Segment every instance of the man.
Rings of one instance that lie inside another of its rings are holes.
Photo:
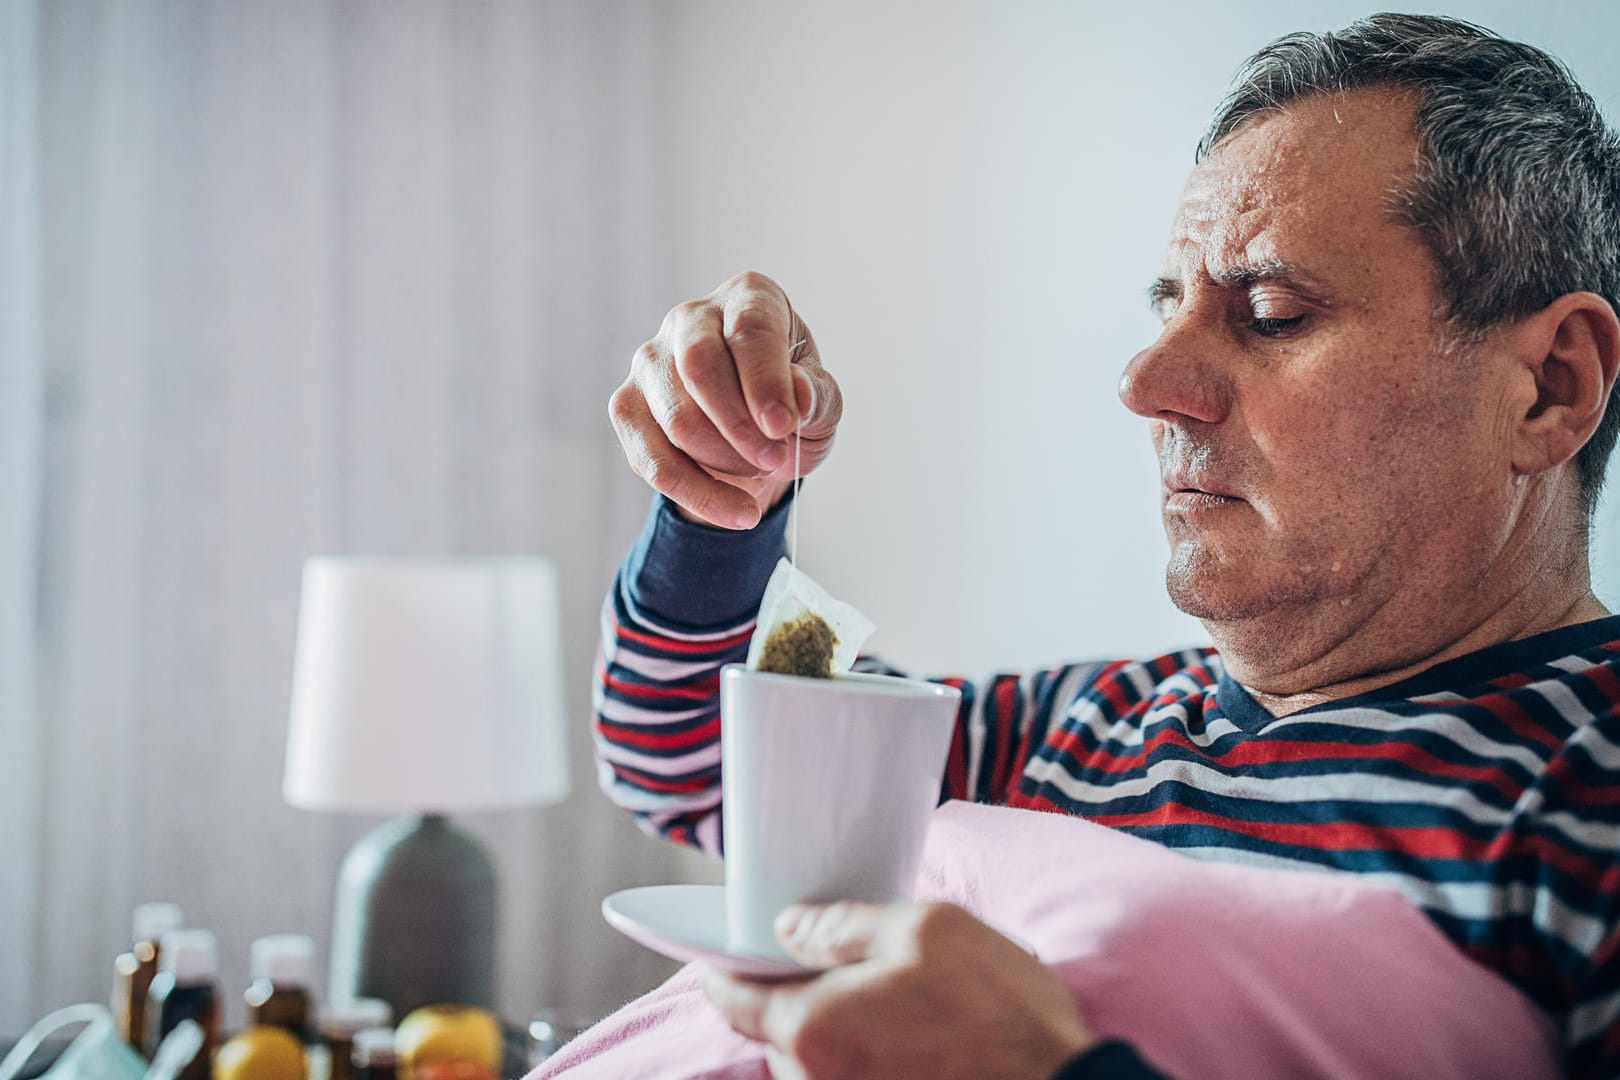
[[[1121,400],[1148,420],[1161,465],[1170,597],[1205,624],[1215,648],[968,685],[945,796],[1077,813],[1203,858],[1371,875],[1397,884],[1465,954],[1504,976],[1558,1021],[1570,1074],[1620,1075],[1620,626],[1590,591],[1587,550],[1590,517],[1620,420],[1610,402],[1620,358],[1620,143],[1567,72],[1540,52],[1448,19],[1381,15],[1334,34],[1285,37],[1251,58],[1205,137],[1151,295],[1164,329],[1124,370]],[[597,727],[604,788],[656,833],[719,851],[716,667],[741,658],[764,579],[780,549],[797,423],[808,473],[830,450],[841,402],[808,329],[772,280],[748,273],[671,312],[612,399],[611,414],[630,463],[662,496],[608,603]],[[1043,966],[955,908],[843,904],[785,912],[779,926],[789,951],[834,970],[786,987],[712,976],[706,991],[738,1031],[771,1044],[783,1069],[809,1075],[1024,1077],[1151,1074],[1129,1048],[1092,1048],[1083,1016]],[[970,729],[997,752],[964,753]]]

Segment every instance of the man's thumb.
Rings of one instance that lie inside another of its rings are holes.
[[[801,429],[806,440],[825,438],[835,430],[841,416],[841,397],[836,381],[818,366],[795,364],[790,368],[798,412],[803,419]]]
[[[829,967],[858,963],[871,955],[876,937],[883,925],[881,915],[885,909],[879,905],[846,901],[828,904],[799,904],[790,906],[779,913],[774,926],[779,941],[793,959],[808,966]]]

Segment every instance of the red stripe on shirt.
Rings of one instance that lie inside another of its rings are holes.
[[[705,641],[686,641],[637,631],[625,626],[613,617],[613,631],[616,638],[640,643],[665,651],[693,654],[721,652],[749,640],[753,632],[752,626],[733,634]]]
[[[1176,825],[1201,825],[1219,828],[1282,844],[1324,851],[1401,851],[1429,858],[1476,858],[1488,845],[1447,827],[1372,825],[1356,822],[1258,822],[1219,815],[1171,803],[1141,813],[1087,815],[1089,820],[1115,827],[1130,827]]]
[[[973,793],[968,790],[967,738],[964,725],[966,705],[965,700],[959,713],[947,758],[945,779],[947,790],[953,798],[971,799]],[[941,684],[961,690],[963,679],[943,679]]]
[[[1152,752],[1161,746],[1177,746],[1190,751],[1219,766],[1249,766],[1318,760],[1369,758],[1401,763],[1424,775],[1491,784],[1508,800],[1517,799],[1522,787],[1497,768],[1452,763],[1410,743],[1363,744],[1281,739],[1240,743],[1217,755],[1190,740],[1181,729],[1166,726],[1128,755],[1116,754],[1104,747],[1089,750],[1076,737],[1076,733],[1066,732],[1052,743],[1074,742],[1069,752],[1077,757],[1084,753],[1088,768],[1105,773],[1125,772],[1145,767]]]
[[[597,731],[611,743],[646,749],[671,750],[706,742],[711,742],[719,736],[720,720],[717,716],[700,725],[682,732],[664,733],[620,724],[599,717],[596,724]]]
[[[712,776],[699,775],[679,780],[670,780],[627,766],[616,764],[612,766],[615,775],[626,778],[636,786],[663,793],[686,794],[703,791],[713,786],[714,780]]]
[[[1010,763],[1006,737],[1007,725],[1016,722],[1014,697],[1017,689],[1017,679],[1013,677],[1003,677],[997,681],[994,691],[998,724],[992,727],[987,725],[986,740],[992,748],[993,760],[989,789],[993,798],[1001,798],[1007,787],[1007,773]]]
[[[602,683],[606,688],[628,696],[657,699],[662,698],[678,698],[696,701],[709,701],[718,692],[719,680],[717,672],[695,683],[679,685],[647,684],[627,682],[608,674],[602,675]]]

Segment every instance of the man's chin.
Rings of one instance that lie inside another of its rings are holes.
[[[1266,616],[1303,598],[1291,595],[1285,583],[1277,581],[1258,581],[1234,567],[1185,567],[1172,561],[1166,572],[1166,588],[1172,603],[1186,614],[1205,622],[1228,623],[1248,621]]]
[[[1272,560],[1259,559],[1234,562],[1200,561],[1188,563],[1172,558],[1165,573],[1168,597],[1178,609],[1203,622],[1213,635],[1220,626],[1236,631],[1296,634],[1302,631],[1302,620],[1307,622],[1326,607],[1338,613],[1359,586],[1359,580],[1348,575],[1334,579],[1308,572],[1280,573]]]
[[[1197,619],[1224,621],[1234,617],[1235,608],[1224,598],[1212,594],[1210,590],[1197,588],[1180,579],[1167,575],[1167,590],[1170,600],[1181,611]]]

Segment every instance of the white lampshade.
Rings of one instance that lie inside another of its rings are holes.
[[[569,792],[557,574],[548,559],[531,558],[417,560],[321,557],[306,560],[299,620],[284,787],[286,802],[305,809],[372,813],[464,811],[559,801]]]

